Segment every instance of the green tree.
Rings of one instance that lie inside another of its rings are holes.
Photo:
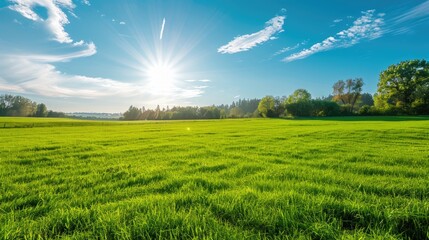
[[[384,108],[389,107],[397,107],[407,113],[413,113],[414,108],[417,106],[423,107],[429,103],[429,99],[427,98],[429,89],[429,63],[425,60],[412,60],[400,62],[399,64],[390,66],[380,74],[380,79],[378,85],[376,102],[378,107]]]
[[[363,93],[360,98],[359,104],[359,108],[360,107],[365,105],[372,106],[374,105],[374,101],[373,96],[369,93]]]
[[[48,110],[45,104],[43,103],[41,103],[37,105],[37,108],[35,116],[38,117],[46,117],[48,114]]]
[[[362,86],[364,85],[362,78],[356,78],[354,79],[347,79],[346,81],[340,80],[336,82],[333,86],[333,100],[341,103],[344,105],[349,106],[345,108],[347,108],[349,112],[353,112],[356,103],[361,95],[362,90]]]
[[[123,116],[124,120],[139,120],[141,116],[142,112],[141,110],[136,107],[132,106],[130,106],[128,110],[125,112],[124,112]]]
[[[261,99],[258,105],[258,110],[260,114],[264,117],[275,117],[276,113],[275,112],[275,98],[272,96],[265,96],[265,97]]]
[[[303,101],[310,101],[311,99],[311,95],[307,90],[303,89],[297,89],[286,99],[285,104],[298,103],[296,102]]]
[[[244,113],[244,111],[239,107],[233,107],[229,112],[229,117],[232,118],[239,118],[243,117]]]
[[[0,98],[0,115],[9,116],[24,116],[22,117],[30,116],[34,116],[36,112],[36,110],[37,104],[29,99],[26,98],[21,96],[5,95],[1,95]]]

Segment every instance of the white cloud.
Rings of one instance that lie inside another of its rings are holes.
[[[275,39],[274,36],[276,34],[283,31],[282,27],[283,27],[285,16],[277,16],[267,21],[264,29],[255,33],[243,35],[235,38],[232,41],[225,45],[220,47],[217,52],[224,54],[226,53],[231,54],[250,50],[252,48],[267,41]]]
[[[91,99],[96,99],[115,96],[122,97],[127,97],[150,96],[151,99],[156,99],[166,101],[166,98],[177,101],[184,99],[194,98],[202,95],[208,86],[202,85],[193,86],[184,82],[179,87],[178,85],[166,92],[152,92],[147,83],[134,83],[124,82],[107,78],[93,77],[78,75],[72,75],[61,72],[53,65],[49,63],[39,62],[34,59],[30,59],[26,56],[10,55],[6,56],[0,55],[4,61],[0,61],[0,72],[2,75],[0,78],[0,90],[14,92],[50,97],[65,97]],[[206,81],[197,80],[201,83]]]
[[[71,0],[11,0],[12,4],[9,8],[19,13],[24,17],[33,21],[39,22],[46,26],[49,31],[54,35],[53,39],[61,43],[72,43],[73,41],[65,30],[63,26],[69,23],[67,16],[61,9],[61,7],[66,8],[70,10],[75,7]],[[31,9],[36,6],[41,6],[47,9],[48,16],[47,19],[44,19]]]
[[[43,96],[60,97],[73,97],[92,98],[112,95],[116,95],[122,92],[133,92],[134,86],[109,79],[101,78],[94,78],[76,75],[68,75],[57,70],[53,65],[46,63],[42,63],[30,60],[25,56],[8,56],[5,60],[0,62],[0,69],[3,75],[3,80],[0,84],[0,89],[8,89],[12,91],[35,94]]]
[[[119,22],[120,25],[123,25],[127,24],[123,21]]]
[[[88,1],[90,0],[82,0],[82,3],[88,6],[89,6],[92,4]]]
[[[367,10],[369,11],[362,12],[362,16],[354,21],[353,26],[345,30],[338,32],[335,37],[331,36],[319,43],[315,44],[308,49],[305,49],[299,52],[286,57],[283,61],[288,62],[294,61],[299,59],[303,59],[309,56],[319,52],[325,51],[336,48],[343,47],[349,47],[354,45],[358,43],[363,39],[367,39],[372,40],[380,37],[383,35],[383,31],[381,28],[384,24],[383,14],[375,15],[375,10]]]
[[[337,19],[333,20],[333,23],[338,23],[343,21],[343,19]]]
[[[163,18],[162,24],[160,32],[160,40],[162,40],[163,36],[164,29],[166,21],[166,20],[167,19]]]
[[[25,94],[33,94],[57,98],[61,97],[74,98],[95,98],[103,100],[109,99],[113,96],[138,99],[144,98],[150,101],[158,101],[165,102],[172,101],[177,103],[184,99],[194,98],[203,95],[206,83],[211,81],[206,79],[197,80],[193,83],[178,79],[172,87],[163,92],[151,91],[151,85],[160,90],[159,83],[145,81],[135,82],[128,82],[124,80],[117,80],[106,78],[77,75],[59,71],[54,63],[64,62],[83,57],[87,57],[96,54],[97,50],[94,42],[73,41],[63,27],[68,23],[67,15],[63,11],[69,12],[75,7],[71,0],[11,0],[12,5],[7,7],[17,12],[26,18],[46,27],[53,36],[55,41],[63,43],[61,48],[57,47],[41,53],[34,51],[17,54],[14,49],[9,50],[5,48],[0,50],[0,90]],[[48,14],[45,20],[34,11],[35,6],[40,6],[46,8]],[[112,19],[119,24],[127,24]]]

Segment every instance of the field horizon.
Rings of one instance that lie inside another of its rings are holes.
[[[0,239],[50,239],[55,238],[78,239],[429,239],[429,117],[347,117],[276,119],[173,120],[163,121],[100,121],[65,119],[25,118],[0,117]]]

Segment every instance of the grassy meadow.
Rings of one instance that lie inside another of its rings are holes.
[[[87,121],[64,119],[0,118],[0,239],[49,239],[54,238],[77,239],[429,239],[429,117],[349,117],[293,120],[271,119],[248,119],[201,121],[122,122],[106,121]]]

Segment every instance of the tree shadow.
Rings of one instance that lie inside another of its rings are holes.
[[[288,120],[311,120],[332,121],[429,121],[429,116],[341,116],[339,117],[303,117],[289,118],[285,118]]]

